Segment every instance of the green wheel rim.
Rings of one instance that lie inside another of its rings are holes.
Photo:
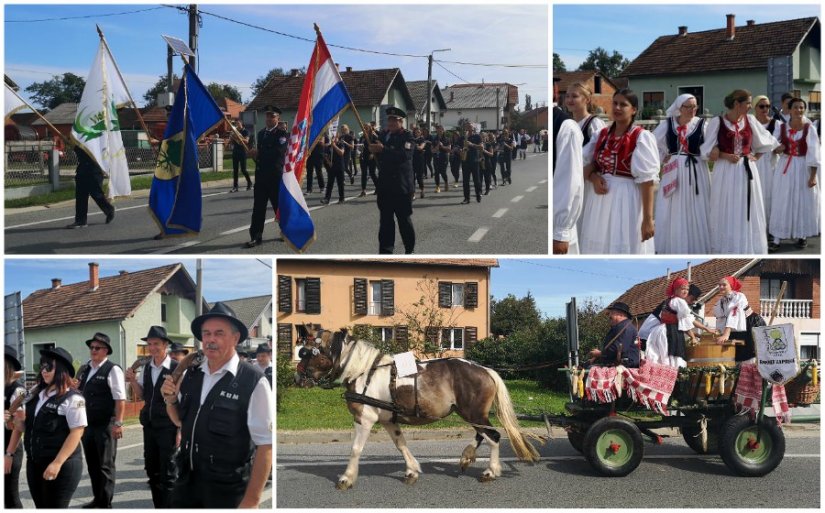
[[[630,434],[623,430],[617,429],[610,429],[601,434],[596,441],[596,453],[599,460],[609,467],[618,468],[630,462],[633,456],[634,452],[633,440]]]
[[[772,439],[765,429],[763,429],[758,443],[756,443],[759,429],[755,426],[750,426],[739,433],[736,439],[735,446],[737,455],[744,460],[756,464],[760,464],[765,462],[771,454],[773,449]]]

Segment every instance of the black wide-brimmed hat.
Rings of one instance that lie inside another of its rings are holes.
[[[169,352],[172,353],[181,352],[185,355],[189,353],[189,350],[185,348],[182,344],[177,342],[173,342],[170,347]]]
[[[265,108],[265,113],[273,113],[282,114],[282,111],[276,106],[271,105],[267,105]]]
[[[248,330],[244,323],[238,319],[234,311],[227,305],[222,302],[217,302],[210,311],[194,319],[191,324],[191,329],[193,334],[198,340],[202,340],[201,335],[202,324],[207,320],[213,318],[222,318],[228,321],[236,327],[240,333],[239,343],[245,341],[248,337]]]
[[[387,117],[392,117],[401,119],[405,119],[407,117],[406,112],[397,107],[391,106],[386,109],[386,113]]]
[[[626,303],[620,302],[616,302],[608,307],[608,310],[613,310],[621,312],[625,314],[628,318],[632,317],[629,307]]]
[[[168,338],[167,333],[165,328],[161,326],[157,326],[153,325],[150,328],[148,333],[146,337],[140,339],[146,341],[151,338],[155,338],[163,340],[168,344],[172,344],[174,342]]]
[[[59,347],[39,350],[42,358],[42,356],[51,357],[60,360],[66,365],[70,377],[75,378],[75,371],[73,363],[73,358],[67,350]]]
[[[11,362],[13,367],[15,371],[20,371],[22,368],[22,366],[17,358],[17,352],[15,348],[6,344],[4,354],[5,358]]]
[[[111,345],[109,336],[101,332],[97,332],[91,339],[85,341],[87,347],[90,347],[91,342],[96,341],[103,343],[107,346],[107,355],[112,354],[113,350]]]
[[[272,349],[270,345],[267,343],[262,343],[257,346],[255,353],[256,355],[262,353],[272,353]]]

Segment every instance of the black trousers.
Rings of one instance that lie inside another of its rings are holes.
[[[98,172],[92,173],[85,171],[79,171],[75,177],[76,188],[75,193],[75,222],[79,224],[87,224],[88,204],[89,197],[91,197],[102,211],[107,215],[111,214],[115,209],[105,196],[102,187],[104,178],[103,174]]]
[[[116,472],[115,462],[117,449],[117,440],[112,437],[110,425],[90,425],[86,427],[82,439],[82,443],[93,493],[95,508],[110,509],[114,492]]]
[[[233,151],[232,155],[233,169],[233,184],[234,188],[238,189],[239,167],[246,180],[247,186],[251,186],[252,182],[249,174],[247,170],[247,158],[246,153],[239,153]]]
[[[177,479],[176,465],[174,460],[175,450],[175,440],[177,432],[177,427],[154,428],[145,425],[143,429],[145,469],[147,474],[152,495],[152,499],[155,509],[169,508],[169,497]]]
[[[360,159],[361,175],[361,184],[362,190],[365,190],[367,186],[368,177],[372,179],[373,185],[375,188],[377,185],[377,178],[376,174],[377,166],[375,159],[374,158],[368,160]]]
[[[414,175],[420,189],[423,190],[424,188],[424,179],[426,176],[426,168],[423,159],[413,163]]]
[[[62,466],[60,472],[54,480],[50,481],[43,480],[43,473],[51,462],[36,463],[27,459],[27,477],[29,489],[36,508],[41,509],[46,508],[67,509],[80,480],[82,472],[82,460],[79,456],[69,458]]]
[[[425,163],[426,169],[430,171],[429,172],[430,177],[432,177],[434,173],[433,160],[433,156],[431,152],[428,153],[425,153]]]
[[[436,186],[440,186],[440,179],[442,178],[446,187],[449,184],[447,174],[448,160],[445,156],[444,158],[435,158],[435,178]]]
[[[325,189],[323,174],[322,162],[320,159],[316,161],[312,160],[308,161],[306,170],[307,192],[312,192],[313,188],[313,174],[317,175],[317,182],[320,190]]]
[[[19,478],[22,466],[23,454],[23,445],[21,442],[14,454],[10,474],[5,474],[4,485],[4,498],[5,509],[22,509],[22,505],[19,493]]]
[[[262,238],[267,210],[267,204],[272,205],[273,211],[277,211],[279,203],[280,175],[276,180],[271,177],[262,179],[256,175],[253,198],[253,209],[249,231],[251,240],[257,240]]]
[[[472,177],[473,186],[477,200],[480,200],[481,196],[481,184],[478,161],[472,161],[468,159],[462,162],[463,191],[465,200],[470,200],[470,180]]]
[[[507,182],[512,183],[511,178],[511,166],[512,162],[510,158],[500,158],[499,162],[501,170],[502,182],[503,183]]]
[[[484,168],[482,173],[484,181],[485,191],[490,192],[491,182],[495,182],[495,162],[490,158],[485,156],[484,164]]]
[[[344,200],[344,161],[341,161],[331,166],[328,173],[325,197],[328,201],[331,197],[333,186],[337,181],[339,199]]]
[[[197,472],[186,472],[177,482],[170,496],[170,508],[207,508],[211,509],[222,508],[237,508],[244,496],[247,483],[243,481],[231,482],[208,480]]]
[[[456,154],[452,154],[450,158],[450,170],[456,184],[459,180],[461,161],[460,156]]]
[[[395,242],[395,221],[398,220],[398,227],[405,249],[406,254],[412,253],[415,245],[415,233],[411,218],[412,212],[412,200],[409,194],[391,194],[379,192],[377,202],[380,214],[379,221],[379,254],[393,254]]]

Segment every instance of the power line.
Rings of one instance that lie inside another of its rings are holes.
[[[436,64],[444,70],[451,75],[464,82],[465,83],[470,83],[470,82],[457,75],[445,67],[439,62],[438,61],[434,61]]]
[[[514,64],[492,63],[476,63],[459,61],[439,60],[442,62],[450,64],[454,64],[471,66],[494,67],[524,68],[533,69],[545,69],[549,67],[545,64]],[[434,60],[435,63],[439,61]]]
[[[76,19],[82,19],[117,16],[151,11],[163,8],[163,6],[158,6],[149,8],[122,12],[105,14],[97,14],[77,16],[39,19],[23,20],[5,20],[6,23],[29,23],[53,21],[60,21]]]
[[[547,268],[590,275],[601,277],[605,277],[630,281],[636,283],[649,280],[651,278],[638,278],[626,277],[614,274],[598,273],[572,268],[568,268],[556,265],[549,265],[531,261],[528,260],[512,259],[514,261]]]
[[[256,258],[257,261],[266,267],[270,269],[272,269],[272,267],[271,263],[267,263],[267,262],[261,259]]]

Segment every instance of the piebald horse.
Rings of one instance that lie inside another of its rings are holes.
[[[391,390],[393,357],[383,354],[369,342],[355,340],[348,336],[345,329],[334,335],[330,351],[332,366],[329,377],[343,383],[347,390],[395,406],[395,413],[386,408],[348,400],[347,406],[354,418],[355,435],[348,465],[343,475],[338,478],[337,489],[344,490],[351,488],[357,479],[359,459],[372,427],[377,421],[385,428],[406,461],[405,483],[413,485],[418,479],[422,469],[408,448],[398,424],[420,425],[432,423],[455,412],[463,419],[472,425],[476,432],[476,444],[470,444],[464,450],[459,461],[462,472],[475,461],[477,449],[485,439],[491,446],[490,463],[480,478],[481,482],[490,481],[501,475],[502,471],[499,457],[500,436],[489,420],[490,409],[495,404],[497,417],[505,430],[516,455],[522,461],[534,462],[539,460],[539,452],[527,439],[541,439],[534,435],[520,432],[515,413],[505,385],[496,372],[464,359],[452,358],[417,362],[418,377],[395,378],[395,390]],[[310,372],[320,372],[310,360]]]

